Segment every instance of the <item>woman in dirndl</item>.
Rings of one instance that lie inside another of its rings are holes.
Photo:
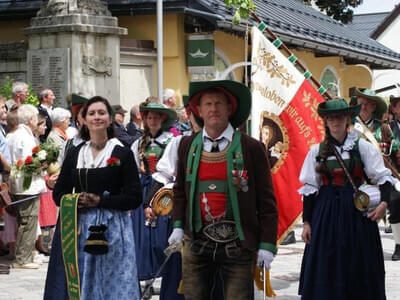
[[[390,171],[384,165],[383,158],[373,145],[360,137],[355,130],[350,130],[351,120],[360,112],[360,105],[349,107],[345,99],[327,101],[318,105],[318,113],[323,118],[326,129],[326,136],[323,142],[312,147],[306,158],[301,171],[300,178],[303,186],[299,191],[303,196],[303,228],[302,237],[306,244],[301,270],[299,292],[302,300],[352,300],[356,299],[371,300],[385,300],[385,273],[382,246],[377,221],[384,216],[393,182]],[[360,211],[356,206],[360,207],[360,202],[355,201],[355,190],[368,179],[376,183],[375,195],[382,200],[377,206],[366,211]],[[348,171],[348,177],[337,157],[341,158]]]
[[[162,156],[167,145],[173,139],[173,134],[168,131],[171,126],[176,119],[176,112],[159,103],[147,101],[140,105],[139,109],[144,123],[144,132],[141,138],[135,141],[131,148],[133,152],[139,171],[142,188],[143,199],[145,199],[147,193],[153,182],[152,175],[156,170],[156,165],[158,161]],[[145,213],[142,205],[132,213],[132,217],[134,229],[139,280],[145,280],[147,285],[149,280],[156,277],[156,274],[165,258],[163,252],[167,245],[169,216],[162,216],[153,221],[145,219]],[[144,295],[144,299],[151,298],[152,291],[148,289],[150,292]]]
[[[141,189],[136,165],[132,152],[121,144],[114,136],[114,130],[112,124],[112,110],[108,101],[100,96],[95,96],[86,103],[82,110],[84,124],[81,129],[80,136],[85,142],[69,149],[67,153],[53,193],[56,204],[60,206],[60,201],[64,194],[79,193],[78,204],[78,217],[77,250],[80,284],[80,299],[85,300],[107,300],[111,299],[126,300],[140,300],[140,292],[137,272],[134,237],[131,214],[131,210],[137,208],[141,202]],[[60,222],[58,222],[55,232],[47,276],[44,296],[44,300],[65,300],[69,299],[61,245]],[[104,240],[102,244],[94,245],[90,239],[93,226],[103,227]],[[108,245],[106,250],[103,246],[104,242]]]

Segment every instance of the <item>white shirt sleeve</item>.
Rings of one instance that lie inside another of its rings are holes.
[[[297,191],[301,194],[306,196],[317,192],[322,184],[322,179],[320,174],[316,171],[317,161],[316,159],[318,155],[319,151],[319,145],[314,145],[310,150],[307,155],[303,164],[299,178],[300,182],[304,185]]]
[[[176,175],[176,171],[178,158],[178,148],[181,140],[183,136],[181,135],[172,139],[165,149],[165,150],[161,158],[158,162],[156,168],[157,171],[152,175],[153,179],[164,184],[165,185],[170,182],[174,181]]]
[[[391,175],[391,171],[385,167],[382,155],[379,152],[377,148],[367,141],[360,139],[359,144],[359,151],[361,158],[364,165],[364,170],[369,179],[373,179],[376,184],[381,185],[387,182],[391,182],[393,185],[393,179]]]
[[[140,175],[140,161],[138,147],[139,147],[139,143],[142,139],[143,138],[139,138],[133,143],[131,147],[131,151],[133,152],[135,161],[138,169]]]

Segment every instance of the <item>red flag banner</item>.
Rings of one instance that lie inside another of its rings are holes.
[[[317,107],[324,99],[305,77],[310,74],[301,74],[294,66],[274,45],[279,43],[272,44],[257,28],[253,26],[252,35],[253,44],[252,63],[252,94],[253,98],[251,118],[251,132],[252,136],[264,143],[270,161],[272,177],[279,211],[278,244],[282,241],[301,216],[302,212],[302,200],[297,191],[301,186],[298,178],[304,159],[311,146],[318,143],[323,139],[324,133],[323,123],[317,112]]]

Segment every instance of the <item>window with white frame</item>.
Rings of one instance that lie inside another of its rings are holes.
[[[339,80],[335,68],[331,66],[327,66],[323,72],[322,73],[320,82],[327,90],[329,94],[333,97],[339,97],[340,95],[340,91]]]

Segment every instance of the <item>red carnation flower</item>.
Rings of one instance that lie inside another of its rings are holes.
[[[24,163],[23,160],[18,160],[16,163],[17,168],[21,168]]]
[[[25,160],[25,164],[31,164],[32,162],[32,156],[27,156]]]
[[[120,160],[118,158],[114,157],[110,157],[106,162],[108,166],[119,166],[120,164]]]
[[[39,144],[38,146],[36,146],[32,149],[32,153],[34,154],[37,153],[40,148]]]

